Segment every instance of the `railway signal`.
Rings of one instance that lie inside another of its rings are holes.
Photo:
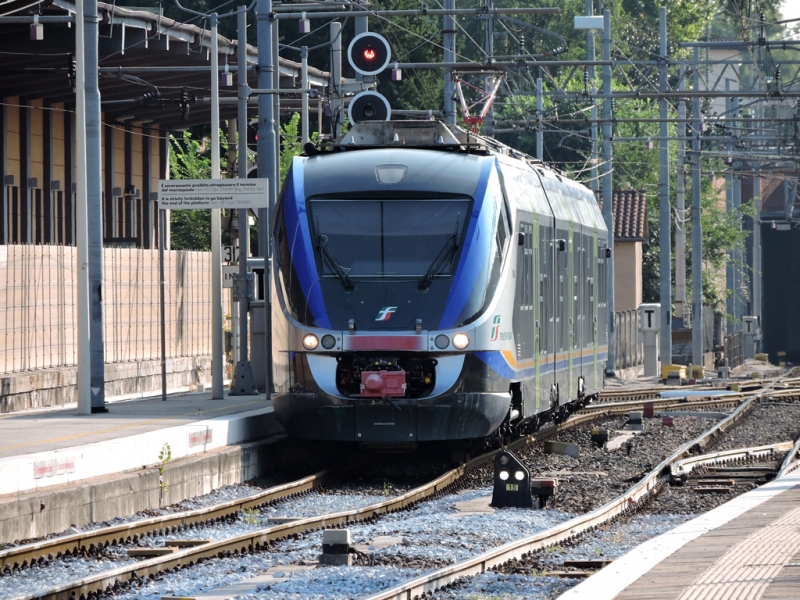
[[[365,76],[374,76],[383,71],[388,65],[391,58],[391,49],[386,39],[380,35],[370,32],[365,32],[354,37],[348,48],[348,61],[356,72]]]
[[[391,120],[391,108],[387,99],[382,95],[373,91],[365,91],[356,95],[351,101],[348,107],[348,117],[351,123],[357,123],[365,121],[387,120]]]
[[[391,49],[386,39],[380,35],[370,32],[365,32],[356,36],[349,45],[347,54],[348,60],[353,69],[359,74],[366,77],[373,77],[386,69],[391,59]],[[376,120],[391,120],[391,108],[387,99],[382,95],[374,91],[363,91],[352,99],[348,108],[348,117],[351,123]]]

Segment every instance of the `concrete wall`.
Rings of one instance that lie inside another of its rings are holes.
[[[10,413],[24,410],[56,407],[76,402],[76,367],[64,367],[9,374],[0,378],[0,413]],[[161,360],[105,364],[105,385],[106,397],[111,400],[121,397],[131,397],[154,394],[161,390]],[[211,356],[199,356],[167,359],[167,387],[169,391],[194,391],[210,383]]]
[[[222,486],[246,481],[265,474],[266,458],[270,450],[268,441],[226,447],[196,456],[175,461],[167,465],[164,477],[167,489],[161,490],[158,467],[129,472],[100,479],[54,487],[42,491],[0,496],[0,544],[23,540],[61,532],[73,525],[80,527],[92,522],[109,520],[121,515],[131,515],[139,511],[156,509],[198,495],[207,493]]]
[[[614,242],[614,277],[615,311],[637,310],[642,301],[642,242]]]

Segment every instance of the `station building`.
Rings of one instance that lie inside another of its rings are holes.
[[[60,405],[75,400],[77,265],[75,218],[76,125],[75,110],[75,5],[68,0],[10,0],[0,8],[0,121],[3,132],[0,158],[0,412]],[[211,36],[207,24],[187,13],[187,22],[178,22],[153,12],[98,3],[98,56],[101,109],[101,212],[92,216],[102,226],[102,283],[101,290],[105,397],[143,395],[159,389],[160,343],[158,241],[158,180],[169,177],[170,134],[211,122]],[[211,273],[209,252],[170,251],[166,253],[166,349],[169,391],[200,389],[210,381],[210,331]],[[240,49],[236,41],[217,36],[219,67],[229,66],[233,85],[220,85],[220,123],[237,119],[237,63]],[[300,87],[301,64],[279,59],[280,89],[292,90]],[[247,54],[248,86],[258,88],[257,49],[249,45],[241,50]],[[309,86],[321,91],[328,84],[329,74],[309,67]],[[279,107],[285,113],[300,109],[300,95],[282,95]],[[248,103],[249,118],[258,116],[255,96]]]

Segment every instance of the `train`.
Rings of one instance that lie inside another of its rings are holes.
[[[560,420],[596,397],[603,387],[608,345],[607,275],[608,231],[593,193],[585,186],[501,143],[440,121],[395,121],[357,122],[326,151],[313,150],[294,158],[276,205],[273,227],[272,305],[274,414],[291,437],[383,447],[413,446],[427,442],[471,443],[531,432],[550,419]]]

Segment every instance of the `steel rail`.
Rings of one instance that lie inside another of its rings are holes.
[[[411,508],[419,502],[451,490],[465,474],[492,461],[496,451],[491,451],[475,458],[426,484],[397,497],[359,509],[307,518],[259,530],[224,540],[181,550],[168,555],[138,562],[44,590],[40,590],[13,598],[12,600],[76,600],[90,595],[119,589],[121,584],[128,584],[147,577],[152,577],[167,570],[184,568],[206,560],[230,555],[245,554],[266,549],[271,543],[305,534],[316,529],[338,527],[373,519],[379,516]],[[597,413],[589,415],[578,415],[563,423],[548,426],[533,434],[516,440],[506,447],[513,450],[563,431],[594,420],[604,414]]]
[[[688,474],[698,467],[722,464],[737,461],[767,458],[777,453],[788,452],[793,446],[793,442],[788,441],[775,444],[729,450],[703,455],[691,457],[677,461],[670,466],[671,477],[680,477]]]
[[[618,414],[641,408],[646,401],[653,404],[654,410],[666,410],[675,409],[686,410],[694,408],[729,406],[737,406],[747,399],[751,394],[745,393],[706,397],[701,400],[682,401],[676,398],[650,399],[652,400],[611,403],[599,405],[590,405],[580,410],[578,414],[588,414],[596,412],[605,412],[611,414]]]
[[[800,437],[791,448],[785,458],[776,476],[776,479],[780,478],[796,470],[800,465],[800,460],[797,459],[798,450],[800,450]]]
[[[323,471],[286,484],[279,485],[249,496],[208,507],[136,521],[41,541],[0,551],[0,569],[25,567],[38,561],[48,559],[48,555],[59,557],[67,553],[89,552],[120,543],[130,543],[162,531],[172,531],[202,523],[207,524],[218,521],[238,512],[307,492],[324,484],[330,477],[330,471]]]
[[[438,570],[370,596],[364,600],[407,600],[433,592],[461,578],[479,574],[512,560],[522,558],[533,552],[574,537],[637,508],[637,504],[663,484],[665,475],[671,464],[689,452],[702,448],[742,418],[763,394],[781,378],[776,378],[766,387],[746,400],[727,418],[716,424],[700,436],[680,447],[641,480],[624,493],[599,508],[543,532],[507,544],[461,562]]]
[[[262,529],[224,540],[186,549],[164,556],[138,562],[51,588],[16,597],[12,600],[32,600],[36,599],[71,600],[80,599],[99,592],[109,592],[147,577],[153,577],[162,572],[191,566],[199,562],[230,555],[244,554],[264,550],[277,541],[302,535],[321,528],[341,527],[350,524],[374,519],[383,515],[410,508],[423,500],[451,491],[459,482],[465,474],[491,462],[496,452],[492,451],[475,458],[428,483],[399,496],[364,508],[303,519]],[[529,436],[519,438],[506,447],[515,450],[536,441],[545,439],[559,432],[614,414],[612,406],[603,410],[577,414],[563,423],[550,425]],[[716,425],[709,432],[717,431],[724,423],[738,419],[737,415],[749,404],[743,404],[729,417]],[[702,441],[696,440],[685,445],[684,453],[697,445],[704,446]],[[685,408],[688,404],[680,402],[679,406]],[[635,494],[626,498],[639,497]],[[755,396],[746,401],[751,402]]]

